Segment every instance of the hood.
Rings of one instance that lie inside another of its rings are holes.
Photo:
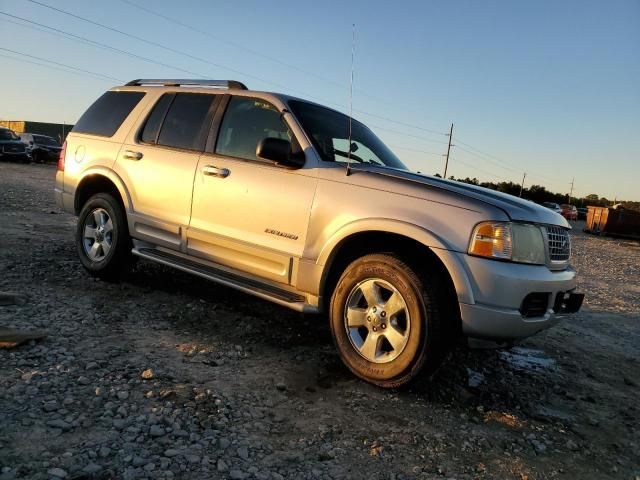
[[[440,189],[491,205],[504,211],[511,220],[561,226],[567,228],[571,228],[563,216],[547,208],[530,201],[504,193],[478,186],[407,171],[375,166],[370,164],[354,165],[353,170],[364,171],[407,181],[421,184],[428,188]]]

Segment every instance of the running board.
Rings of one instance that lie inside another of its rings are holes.
[[[226,286],[264,299],[295,310],[306,313],[314,313],[318,311],[316,307],[307,303],[304,296],[251,279],[246,278],[208,265],[160,250],[149,248],[133,248],[132,253],[142,258],[178,269],[182,271],[196,275]]]

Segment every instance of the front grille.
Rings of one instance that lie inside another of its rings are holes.
[[[568,231],[566,228],[555,226],[546,226],[547,233],[549,254],[551,262],[565,262],[569,260],[571,251],[570,239]]]

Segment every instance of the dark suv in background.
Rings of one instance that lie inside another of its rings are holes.
[[[26,150],[26,147],[17,134],[8,128],[0,127],[0,160],[7,161],[14,161],[29,162],[30,158]]]
[[[29,152],[33,161],[37,163],[57,162],[62,148],[56,139],[52,137],[44,135],[28,133],[23,133],[19,136],[26,146],[27,152]]]

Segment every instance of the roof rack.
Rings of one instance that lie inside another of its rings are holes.
[[[233,80],[216,80],[194,79],[135,79],[125,84],[125,86],[157,85],[164,86],[198,86],[215,87],[231,89],[235,89],[248,90],[248,88],[241,82]]]

